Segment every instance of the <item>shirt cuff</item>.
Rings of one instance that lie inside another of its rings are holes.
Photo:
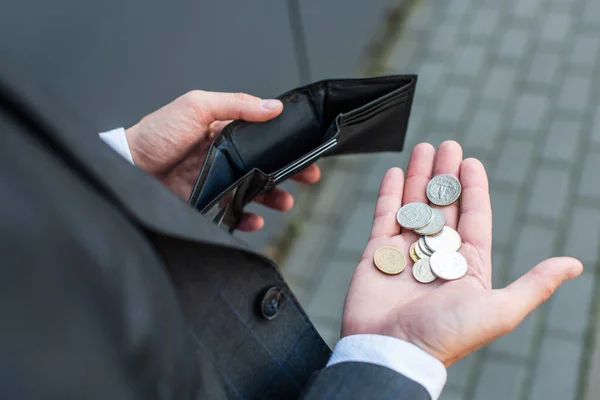
[[[446,382],[448,372],[442,362],[415,345],[400,339],[388,336],[369,334],[360,335],[352,335],[342,338],[336,345],[327,366],[343,362],[361,362],[379,365],[391,369],[423,386],[428,392],[433,400],[438,399]]]
[[[132,156],[126,136],[124,128],[118,128],[107,132],[100,133],[100,138],[118,153],[122,156],[128,161],[135,166]]]

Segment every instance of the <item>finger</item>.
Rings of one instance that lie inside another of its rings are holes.
[[[264,226],[264,219],[260,215],[249,213],[245,213],[242,217],[241,221],[236,230],[247,232],[251,232],[256,231],[260,229]]]
[[[404,185],[404,175],[402,169],[394,167],[388,170],[384,176],[381,185],[374,213],[374,219],[371,234],[371,239],[379,237],[389,237],[400,234],[400,227],[397,222],[396,215],[401,205]]]
[[[217,120],[244,120],[254,122],[259,122],[266,121],[273,118],[281,113],[283,109],[281,101],[274,99],[263,99],[244,93],[228,93],[197,91],[192,91],[186,95],[186,99],[191,102],[191,105],[194,109],[199,120],[207,125]]]
[[[463,154],[461,146],[456,141],[444,141],[439,147],[436,157],[434,171],[434,175],[446,174],[450,174],[458,178],[462,161]],[[440,207],[433,205],[430,206],[440,209],[445,214],[446,220],[446,225],[456,229],[459,216],[459,202],[458,201],[448,206]]]
[[[496,291],[493,306],[501,312],[499,320],[505,325],[502,330],[508,332],[515,328],[529,313],[549,298],[562,283],[578,276],[584,270],[580,260],[568,257],[560,257],[548,259],[540,263],[527,273],[504,289]]]
[[[294,203],[294,199],[292,195],[286,191],[282,189],[275,187],[267,192],[260,195],[255,198],[254,201],[267,207],[274,209],[278,211],[287,211],[292,208]]]
[[[470,158],[463,161],[460,170],[460,179],[462,187],[462,192],[461,207],[458,227],[458,231],[464,242],[470,244],[488,256],[491,254],[492,242],[492,212],[489,193],[489,188],[487,176],[485,169],[482,163],[476,159]]]
[[[226,126],[232,122],[232,120],[228,120],[224,121],[215,121],[209,125],[209,139],[212,139],[222,131],[225,127]]]
[[[435,154],[435,149],[430,143],[420,143],[413,149],[407,170],[402,203],[404,205],[413,202],[428,202],[426,195],[426,188],[428,183],[431,178]],[[419,236],[412,231],[408,231],[408,235],[415,239]]]
[[[319,167],[315,164],[311,164],[306,168],[295,175],[291,179],[297,181],[309,184],[313,184],[319,181],[321,176],[321,172]]]

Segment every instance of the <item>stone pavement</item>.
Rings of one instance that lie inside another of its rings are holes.
[[[339,336],[340,318],[347,287],[367,239],[379,183],[385,171],[392,166],[406,167],[410,149],[421,140],[437,145],[450,138],[464,145],[465,157],[474,156],[482,160],[489,174],[494,215],[494,287],[502,287],[543,259],[555,255],[574,255],[582,260],[586,268],[584,276],[561,287],[555,296],[533,313],[513,332],[451,366],[443,400],[600,399],[600,350],[593,347],[600,339],[597,326],[599,295],[596,278],[600,237],[600,86],[595,84],[600,68],[600,2],[593,0],[419,0],[405,22],[384,63],[384,72],[420,74],[405,153],[338,159],[327,169],[320,190],[309,195],[302,233],[281,268],[319,330],[333,347]]]

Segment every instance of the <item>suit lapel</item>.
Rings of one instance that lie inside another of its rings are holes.
[[[48,94],[43,92],[21,76],[3,60],[0,64],[0,100],[10,111],[19,115],[20,119],[36,127],[38,132],[43,132],[44,139],[64,157],[78,172],[82,173],[138,223],[150,230],[167,235],[209,244],[224,245],[250,252],[264,258],[241,241],[213,223],[177,197],[159,182],[144,172],[130,164],[100,140],[98,135],[59,106],[57,101]]]

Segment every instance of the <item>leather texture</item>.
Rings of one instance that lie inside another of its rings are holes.
[[[235,121],[224,128],[223,132],[213,142],[188,202],[218,225],[234,230],[241,219],[243,208],[257,196],[280,183],[322,157],[335,155],[393,151],[402,151],[417,79],[416,75],[392,75],[380,77],[357,79],[325,80],[292,90],[278,97],[285,104],[282,114],[273,120],[262,123]]]
[[[0,210],[0,258],[0,398],[9,400],[62,399],[159,399],[163,400],[296,399],[303,392],[309,398],[328,399],[327,384],[336,392],[341,378],[334,370],[323,370],[313,387],[306,387],[311,376],[323,368],[331,352],[311,323],[273,263],[244,244],[180,200],[156,180],[130,164],[102,142],[95,133],[20,75],[8,69],[5,59],[0,67],[0,189],[3,194]],[[346,382],[356,395],[378,394],[372,398],[391,398],[390,380],[405,381],[397,373],[381,375],[385,381],[372,374],[369,364],[351,363],[352,382]]]

